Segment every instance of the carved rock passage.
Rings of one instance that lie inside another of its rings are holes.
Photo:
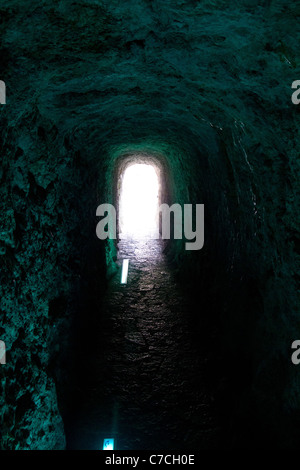
[[[0,368],[0,407],[1,449],[61,449],[65,447],[64,427],[71,421],[70,408],[76,410],[75,378],[91,383],[102,375],[84,363],[100,340],[101,307],[108,277],[115,272],[113,243],[106,245],[96,238],[96,208],[103,203],[115,203],[115,171],[119,157],[137,155],[160,162],[167,182],[165,194],[173,203],[205,204],[205,243],[203,249],[190,255],[176,239],[170,246],[169,257],[196,299],[192,324],[199,345],[207,340],[210,359],[206,372],[215,382],[212,387],[222,410],[233,410],[230,443],[236,447],[298,448],[300,421],[300,370],[291,363],[291,343],[299,337],[299,266],[300,262],[299,205],[299,106],[291,104],[291,83],[299,77],[299,50],[297,38],[299,13],[298,2],[241,0],[233,3],[226,0],[87,0],[12,0],[0,3],[1,79],[6,82],[7,104],[0,107],[0,338],[7,346],[6,365]],[[209,330],[215,330],[215,340],[211,343]],[[240,432],[252,421],[248,434]],[[155,289],[144,292],[151,297]]]
[[[207,358],[203,353],[201,338],[195,336],[189,317],[188,305],[162,252],[163,244],[161,240],[144,241],[120,241],[119,264],[124,257],[130,260],[127,286],[120,285],[120,275],[115,276],[111,281],[104,301],[102,317],[94,323],[94,337],[98,339],[97,343],[87,348],[78,370],[91,380],[87,382],[81,378],[77,385],[78,397],[76,402],[80,411],[77,422],[73,422],[67,433],[67,444],[72,448],[97,449],[101,444],[101,437],[115,436],[118,441],[118,449],[194,450],[201,448],[213,448],[219,445],[219,425],[213,405],[213,399],[203,372]]]

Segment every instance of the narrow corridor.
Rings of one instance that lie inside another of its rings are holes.
[[[99,338],[97,344],[91,345],[84,362],[83,380],[79,386],[80,401],[76,421],[70,428],[72,433],[67,434],[69,448],[82,449],[100,449],[104,437],[117,437],[117,450],[193,450],[217,447],[220,432],[213,410],[212,400],[203,380],[202,371],[205,358],[201,352],[201,345],[193,335],[193,324],[189,320],[186,303],[175,281],[163,251],[162,240],[130,241],[121,240],[119,244],[119,267],[125,257],[129,259],[128,283],[121,286],[119,273],[111,280],[93,336]]]

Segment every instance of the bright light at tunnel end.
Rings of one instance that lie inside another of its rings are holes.
[[[119,204],[119,238],[136,240],[145,239],[171,239],[171,232],[174,239],[182,239],[184,230],[184,238],[190,241],[185,243],[185,250],[200,250],[204,245],[204,204],[195,204],[195,224],[193,224],[193,204],[182,205],[175,203],[170,206],[164,203],[159,205],[160,193],[160,187],[158,173],[152,164],[131,164],[127,167],[119,181],[120,185]],[[99,204],[95,215],[103,217],[97,225],[96,230],[97,237],[102,240],[117,238],[117,211],[112,204]],[[126,283],[128,267],[123,264],[122,283]],[[173,232],[171,228],[171,214],[173,214]],[[162,223],[159,229],[159,219]]]
[[[135,164],[126,168],[122,177],[121,182],[119,205],[120,238],[132,238],[139,239],[147,237],[152,238],[157,237],[158,233],[158,216],[159,180],[155,169],[152,165],[144,164]]]

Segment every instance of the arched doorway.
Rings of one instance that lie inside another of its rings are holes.
[[[130,238],[132,239],[159,238],[159,220],[158,216],[160,184],[157,170],[152,164],[139,163],[135,163],[126,167],[121,177],[120,193],[119,198],[119,239],[125,239]]]

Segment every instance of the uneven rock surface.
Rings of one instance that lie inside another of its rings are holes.
[[[76,394],[72,416],[76,416],[67,425],[67,446],[72,449],[100,449],[104,438],[113,436],[117,441],[117,449],[129,450],[136,449],[162,450],[171,449],[191,451],[196,449],[219,448],[226,439],[220,437],[220,424],[214,404],[214,396],[207,380],[207,339],[204,334],[197,336],[194,331],[193,314],[188,300],[181,291],[162,251],[164,243],[160,240],[120,242],[119,265],[125,259],[129,259],[129,273],[127,285],[121,284],[119,275],[113,276],[98,316],[85,332],[79,345],[77,380],[72,392]]]

